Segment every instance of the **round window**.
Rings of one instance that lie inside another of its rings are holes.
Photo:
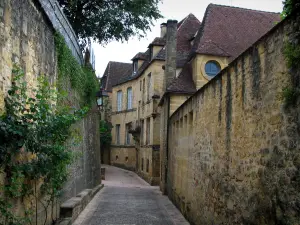
[[[208,61],[205,66],[205,73],[209,76],[214,76],[216,75],[220,72],[221,68],[218,62],[214,61]]]

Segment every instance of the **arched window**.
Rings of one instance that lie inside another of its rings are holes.
[[[218,62],[214,61],[208,61],[205,66],[205,73],[209,76],[214,76],[216,75],[220,72],[221,68]]]

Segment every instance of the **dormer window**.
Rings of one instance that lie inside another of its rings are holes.
[[[133,75],[135,75],[137,73],[138,69],[138,62],[139,61],[135,60],[133,62]]]

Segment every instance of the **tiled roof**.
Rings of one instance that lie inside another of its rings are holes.
[[[241,8],[211,4],[210,4],[207,9],[200,29],[196,35],[192,52],[194,53],[224,56],[228,56],[232,59],[236,57],[262,36],[275,26],[276,22],[280,21],[280,15],[277,13],[266,12]]]
[[[127,63],[117,62],[110,61],[108,64],[103,76],[101,80],[101,83],[106,86],[103,86],[104,90],[111,92],[112,91],[112,87],[119,83],[120,81],[132,74],[132,65],[131,63]]]
[[[156,37],[150,44],[149,46],[154,45],[160,46],[164,46],[166,42],[166,39],[163,37]]]
[[[192,68],[191,63],[186,63],[179,76],[173,80],[167,89],[168,92],[177,93],[185,93],[192,94],[196,92],[197,91],[191,75],[192,73]]]
[[[178,23],[177,36],[177,67],[182,68],[188,57],[191,50],[191,45],[190,40],[195,34],[199,28],[201,24],[199,20],[192,14],[190,14]],[[165,56],[166,52],[164,47],[157,55],[155,58],[161,60],[165,60]]]
[[[190,52],[190,56],[192,56],[196,53],[230,57],[231,60],[235,58],[266,33],[273,27],[275,26],[276,22],[280,21],[280,17],[278,13],[272,13],[240,8],[210,4],[207,9],[202,23],[199,30],[196,32],[196,36],[194,40],[194,44]],[[197,90],[192,79],[192,71],[190,63],[186,62],[182,71],[178,77],[173,79],[172,84],[166,89],[170,92],[193,93]]]
[[[133,60],[137,59],[146,60],[147,58],[147,56],[144,52],[140,52],[136,54],[132,59]]]

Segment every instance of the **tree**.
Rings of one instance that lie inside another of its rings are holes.
[[[87,40],[87,38],[91,38],[101,44],[104,44],[112,40],[121,41],[126,41],[132,36],[136,35],[139,37],[144,37],[146,31],[150,29],[154,21],[162,17],[158,8],[158,3],[163,0],[83,0],[58,0],[59,3],[77,35],[82,41]]]
[[[295,13],[298,15],[299,15],[300,7],[300,1],[298,0],[286,0],[282,3],[284,4],[283,13],[282,13],[284,17],[289,16],[287,15],[291,15]]]

